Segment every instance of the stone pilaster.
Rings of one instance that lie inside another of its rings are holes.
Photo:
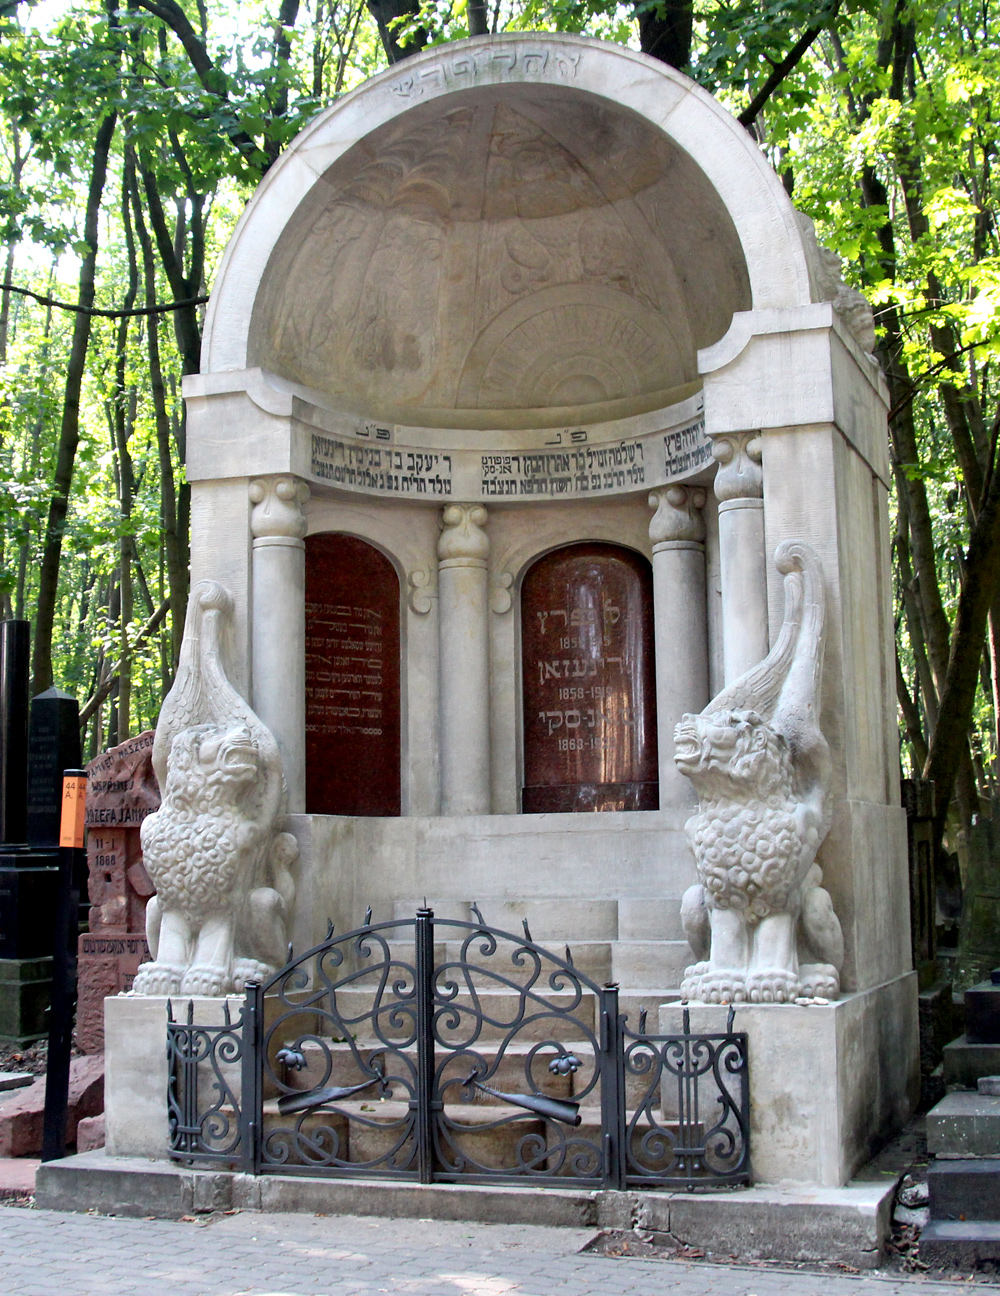
[[[687,806],[692,799],[688,781],[674,764],[674,727],[683,714],[700,712],[708,702],[707,621],[703,506],[707,495],[701,487],[670,486],[649,495],[649,505],[656,510],[648,528],[653,551],[654,617],[660,807]]]
[[[489,632],[488,536],[483,528],[488,514],[482,505],[449,504],[442,511],[443,528],[437,545],[438,567],[441,748],[441,812],[445,815],[485,814],[490,812]]]
[[[304,538],[307,524],[302,507],[310,494],[306,483],[291,475],[253,479],[250,484],[252,547],[252,700],[254,711],[274,735],[282,755],[289,813],[302,813],[305,808],[305,605]]]
[[[722,591],[722,629],[725,685],[729,684],[766,656],[769,650],[761,443],[758,433],[746,432],[713,436],[713,453],[719,464],[713,490],[719,503],[720,567]]]

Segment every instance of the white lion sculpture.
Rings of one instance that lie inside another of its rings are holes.
[[[821,565],[813,549],[802,541],[787,541],[776,550],[775,565],[785,578],[785,618],[778,640],[768,657],[717,696],[700,715],[685,715],[675,729],[675,762],[697,790],[701,805],[686,825],[701,880],[682,899],[682,923],[698,962],[686,969],[681,990],[682,999],[712,1002],[788,1002],[800,997],[837,997],[843,956],[842,931],[814,858],[829,829],[830,756],[817,720],[823,653],[824,585]]]
[[[299,852],[294,837],[278,829],[286,795],[279,752],[273,736],[234,689],[224,667],[225,641],[232,615],[232,598],[221,585],[203,580],[192,590],[177,677],[160,713],[152,761],[163,793],[160,809],[145,820],[141,830],[144,864],[158,892],[147,906],[147,937],[153,961],[140,967],[132,991],[142,995],[172,994],[219,996],[243,989],[247,981],[265,977],[285,961],[287,921],[294,896],[293,868]]]

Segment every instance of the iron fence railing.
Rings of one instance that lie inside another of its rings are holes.
[[[488,927],[475,907],[476,924],[435,918],[426,908],[410,919],[365,926],[326,941],[292,960],[265,984],[248,986],[239,1021],[210,1026],[175,1021],[168,1009],[169,1104],[172,1157],[190,1163],[228,1163],[253,1173],[388,1177],[414,1180],[691,1189],[750,1183],[747,1037],[731,1028],[715,1035],[691,1033],[685,1009],[682,1034],[650,1035],[643,1012],[634,1032],[619,1010],[617,986],[598,984],[574,966],[569,948],[563,958],[535,943],[525,922],[523,936]]]

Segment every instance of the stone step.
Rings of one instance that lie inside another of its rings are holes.
[[[438,1162],[442,1169],[463,1164],[465,1172],[504,1170],[516,1171],[527,1162],[526,1173],[549,1168],[559,1177],[575,1178],[598,1175],[602,1132],[600,1107],[581,1106],[578,1127],[547,1120],[511,1105],[476,1101],[467,1103],[446,1103],[442,1110],[444,1122],[437,1127]],[[357,1165],[382,1163],[395,1155],[401,1169],[412,1153],[412,1114],[406,1101],[375,1099],[368,1101],[347,1100],[311,1113],[281,1116],[275,1101],[263,1104],[263,1147],[288,1165],[303,1165],[330,1157]],[[670,1152],[653,1149],[643,1157],[643,1164],[651,1173],[670,1164]],[[649,1126],[643,1122],[633,1139],[638,1149],[638,1139]],[[666,1125],[670,1132],[677,1136],[677,1125]]]
[[[981,1260],[1000,1260],[1000,1222],[982,1221],[948,1221],[931,1219],[921,1232],[919,1246],[919,1258],[927,1264],[959,1268],[967,1272],[975,1268]]]
[[[1000,1221],[1000,1157],[992,1159],[954,1159],[933,1161],[929,1166],[927,1178],[931,1219],[942,1221]]]
[[[523,1004],[525,1018],[517,1030],[517,1040],[541,1040],[561,1036],[569,1037],[581,1030],[593,1031],[596,1019],[594,996],[586,993],[578,1000],[573,992],[545,991],[527,999],[512,991],[476,987],[478,1010],[491,1020],[477,1019],[472,997],[467,991],[457,994],[450,1004],[454,1011],[453,1023],[439,1009],[436,1028],[449,1045],[473,1039],[498,1039],[508,1036]],[[369,987],[360,985],[337,989],[337,1008],[348,1032],[370,1033],[371,1020],[364,1015],[371,1009],[372,992]],[[399,999],[385,997],[379,1011],[379,1029],[389,1040],[405,1038],[413,1029],[408,1015],[397,1024],[392,1021],[393,1008],[399,1004]],[[563,1017],[560,1010],[571,1008],[571,1015]]]
[[[695,960],[687,940],[618,940],[611,945],[612,969],[611,979],[620,985],[636,989],[648,988],[652,990],[676,989],[680,986],[685,968]]]
[[[565,1051],[576,1057],[582,1065],[574,1072],[550,1072],[548,1063],[558,1056],[555,1049],[534,1051],[535,1045],[527,1043],[508,1044],[497,1062],[497,1053],[502,1041],[483,1041],[474,1051],[492,1070],[485,1082],[490,1088],[504,1092],[538,1092],[557,1099],[578,1098],[593,1089],[594,1062],[592,1045],[588,1041],[561,1041]],[[364,1061],[380,1050],[379,1041],[359,1041],[352,1046],[346,1043],[305,1041],[300,1048],[307,1065],[301,1070],[285,1067],[277,1070],[285,1086],[295,1092],[330,1086],[348,1087],[367,1079],[355,1056],[355,1047]],[[452,1087],[466,1078],[473,1069],[473,1060],[468,1053],[459,1053],[444,1066],[445,1055],[439,1051],[435,1060],[435,1071],[442,1085]],[[660,1100],[658,1083],[650,1092],[651,1076],[626,1073],[626,1103],[632,1107],[649,1099],[655,1110]],[[501,1101],[480,1092],[476,1101],[494,1104]],[[531,1068],[531,1083],[526,1072],[526,1065],[533,1054],[535,1059]],[[277,1088],[271,1084],[265,1097],[277,1096]],[[415,1060],[415,1046],[401,1052]],[[401,1065],[398,1058],[388,1066],[390,1071]],[[284,1043],[290,1047],[296,1042],[288,1038]],[[372,1086],[372,1093],[377,1095],[377,1086]]]
[[[927,1150],[934,1156],[969,1157],[1000,1157],[1000,1097],[984,1095],[975,1092],[954,1092],[946,1095],[927,1115]]]
[[[944,1083],[948,1086],[960,1086],[964,1088],[975,1088],[980,1077],[1000,1074],[1000,1044],[975,1044],[968,1041],[967,1036],[963,1034],[944,1046],[942,1053]]]
[[[524,984],[538,972],[537,964],[525,954],[518,965],[511,957],[517,947],[510,945],[500,945],[494,953],[484,953],[482,939],[473,939],[465,950],[464,961],[472,968],[504,978],[516,984]],[[607,941],[579,941],[570,946],[573,965],[584,975],[600,985],[611,979],[613,944]],[[435,942],[434,951],[435,966],[454,974],[454,966],[462,961],[463,942],[458,940]],[[391,956],[409,967],[413,967],[415,954],[412,942],[388,942]],[[543,959],[538,983],[544,988],[551,974],[558,971],[559,965]],[[490,979],[476,972],[476,984],[488,988]],[[565,958],[565,944],[551,951],[560,959]]]

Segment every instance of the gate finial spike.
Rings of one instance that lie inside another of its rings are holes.
[[[526,940],[530,943],[534,943],[529,927],[527,918],[526,917],[522,919],[523,930]]]
[[[642,1008],[639,1013],[638,1032],[639,1035],[646,1035],[647,1015],[647,1008]]]
[[[328,927],[326,935],[326,940],[331,939],[334,933],[335,927],[334,921],[328,918]]]
[[[571,951],[570,946],[566,943],[565,951],[565,955],[566,961],[571,967],[575,966],[573,960],[572,952]]]
[[[372,912],[372,908],[370,905],[366,907],[364,922],[363,926],[367,927],[371,924]]]
[[[485,929],[486,926],[484,918],[477,903],[473,901],[470,905],[470,909],[479,924],[480,928]]]
[[[293,943],[289,941],[287,948],[287,962],[290,963],[293,961]]]
[[[189,999],[188,1005],[187,1020],[187,1025],[193,1025],[193,999]]]
[[[167,1020],[172,1023],[174,1021],[172,1000],[168,998],[166,1007],[167,1015]]]
[[[224,1000],[224,1023],[228,1028],[232,1023],[228,996]]]
[[[735,1005],[730,1004],[727,1020],[727,1034],[731,1034],[733,1030],[735,1015]]]
[[[682,1020],[682,1025],[683,1033],[686,1035],[690,1034],[690,1016],[689,1009],[686,1004],[683,1009]]]

